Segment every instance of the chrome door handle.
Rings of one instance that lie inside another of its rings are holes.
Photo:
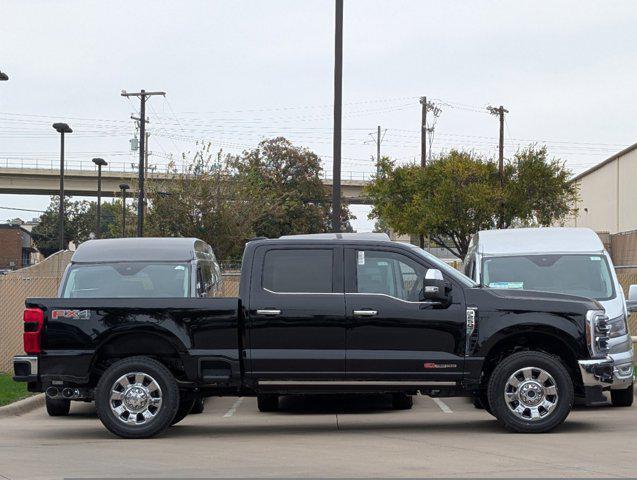
[[[354,316],[364,317],[368,317],[375,316],[378,314],[378,310],[354,310],[353,313]]]
[[[258,309],[256,312],[257,314],[262,315],[273,316],[280,315],[281,311],[282,310],[274,309]]]

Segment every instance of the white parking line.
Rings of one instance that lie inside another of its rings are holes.
[[[444,413],[453,413],[453,411],[449,408],[450,407],[443,402],[443,401],[438,398],[432,397],[432,399]]]
[[[233,404],[231,408],[224,414],[224,418],[228,418],[233,416],[238,408],[242,402],[244,397],[239,397]]]

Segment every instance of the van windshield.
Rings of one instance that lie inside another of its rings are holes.
[[[138,262],[125,262],[125,263],[74,265],[69,270],[62,294],[62,298],[183,298],[189,296],[189,266],[185,263],[160,263]]]
[[[510,289],[520,289],[569,294],[600,300],[609,300],[615,296],[612,278],[606,258],[602,255],[562,254],[543,255],[536,254],[532,255],[496,257],[488,257],[483,260],[482,269],[482,284],[491,288]]]

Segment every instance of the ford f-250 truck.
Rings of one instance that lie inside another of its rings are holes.
[[[417,247],[389,241],[385,235],[326,234],[250,240],[245,247],[238,298],[85,298],[27,299],[24,315],[24,347],[27,355],[14,358],[15,380],[28,382],[30,392],[71,389],[75,399],[94,399],[100,420],[114,434],[127,438],[152,437],[184,417],[194,396],[257,396],[260,410],[277,410],[280,395],[323,393],[393,393],[398,407],[410,407],[410,396],[419,393],[432,396],[474,396],[509,430],[516,432],[547,432],[564,422],[577,395],[590,403],[605,401],[602,391],[613,383],[613,361],[608,355],[608,319],[598,302],[580,297],[546,293],[482,288],[459,272]]]

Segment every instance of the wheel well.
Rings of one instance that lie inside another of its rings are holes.
[[[130,332],[112,337],[104,343],[97,349],[92,363],[91,372],[91,377],[98,378],[109,365],[123,358],[142,355],[156,359],[164,365],[180,379],[184,374],[184,366],[178,350],[171,341],[160,334],[145,332]]]
[[[577,391],[580,383],[579,370],[576,355],[567,343],[551,334],[539,332],[521,332],[505,338],[492,347],[485,359],[482,369],[480,384],[481,389],[486,388],[486,385],[495,367],[501,360],[510,355],[519,351],[540,351],[560,358],[572,377]]]

